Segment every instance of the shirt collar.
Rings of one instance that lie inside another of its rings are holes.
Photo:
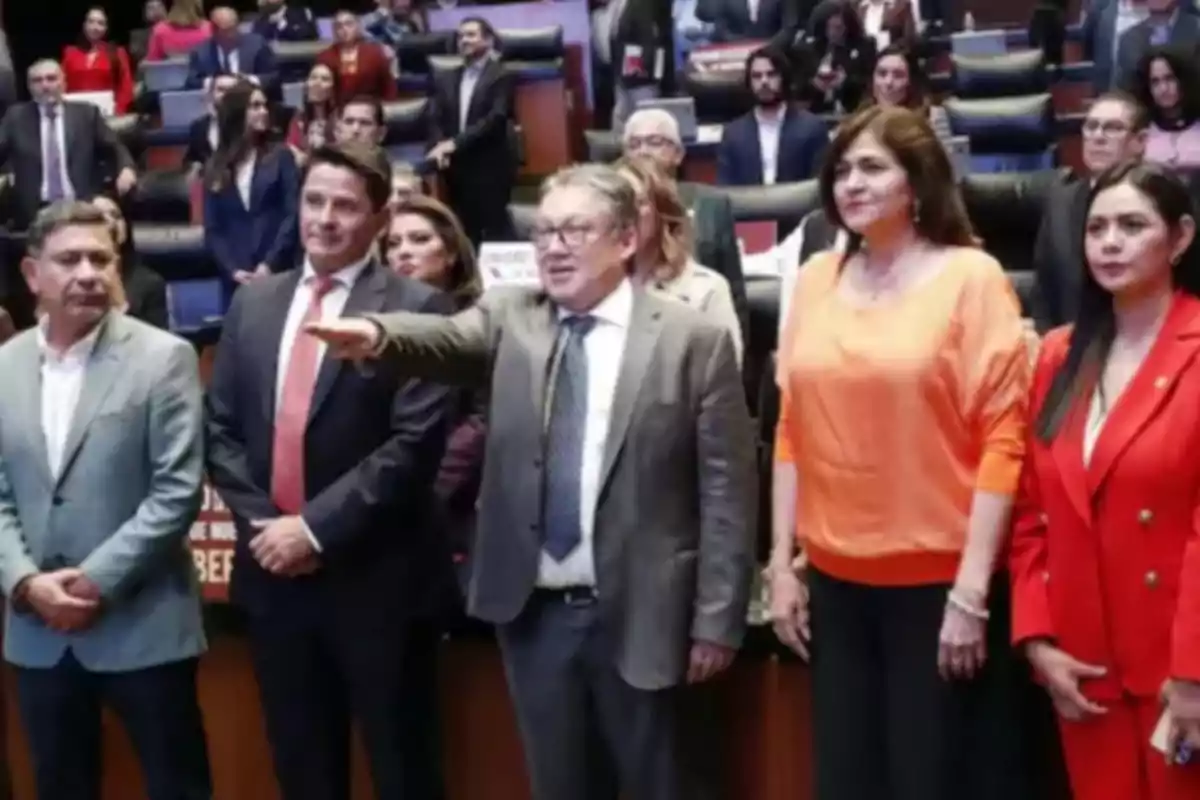
[[[99,323],[85,336],[70,346],[64,351],[59,352],[50,346],[46,338],[47,321],[43,316],[39,321],[36,329],[38,346],[44,361],[57,364],[81,365],[86,362],[94,352],[101,330],[107,322],[107,317]]]
[[[371,260],[371,254],[369,253],[360,260],[339,270],[332,275],[331,279],[340,286],[348,290],[352,288]],[[317,274],[310,261],[306,257],[302,272],[301,283],[306,285],[316,278]]]
[[[773,111],[765,111],[760,107],[755,107],[754,112],[757,121],[760,125],[777,126],[782,124],[786,112],[786,108],[782,103]]]
[[[633,300],[633,288],[627,277],[608,295],[586,313],[599,321],[622,328],[628,327],[632,312]],[[559,307],[556,312],[560,321],[576,314]]]

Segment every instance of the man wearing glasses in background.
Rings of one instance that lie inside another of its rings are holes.
[[[1113,91],[1101,95],[1093,102],[1081,126],[1083,171],[1054,184],[1047,193],[1033,254],[1033,264],[1037,285],[1032,314],[1040,332],[1074,321],[1084,261],[1082,237],[1088,196],[1094,177],[1116,163],[1142,157],[1148,121],[1147,113],[1133,97],[1120,91]]]

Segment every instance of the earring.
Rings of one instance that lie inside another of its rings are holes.
[[[920,222],[921,212],[921,205],[919,199],[913,202],[912,217],[914,224]]]

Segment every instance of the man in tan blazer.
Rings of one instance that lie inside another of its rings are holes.
[[[401,377],[490,384],[489,429],[469,597],[469,613],[496,624],[536,800],[616,797],[618,786],[630,800],[681,800],[697,796],[677,751],[678,704],[683,685],[706,680],[728,667],[743,636],[752,573],[755,489],[751,425],[730,333],[691,308],[634,288],[625,269],[636,248],[636,203],[631,185],[609,166],[590,164],[566,169],[546,181],[534,231],[542,290],[490,291],[476,307],[449,318],[401,313],[323,322],[308,328],[343,358],[370,359]]]

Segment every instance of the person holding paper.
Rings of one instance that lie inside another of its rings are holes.
[[[113,113],[119,115],[127,112],[133,100],[133,76],[130,60],[125,48],[107,41],[108,19],[103,8],[93,7],[87,13],[80,38],[75,44],[64,47],[61,60],[67,92],[110,92],[113,96]]]
[[[490,386],[489,426],[468,600],[469,614],[495,624],[523,742],[534,800],[624,796],[633,800],[691,800],[699,795],[680,751],[680,704],[685,685],[708,680],[728,668],[744,635],[753,561],[755,474],[751,424],[730,333],[692,308],[638,288],[627,278],[637,249],[637,201],[632,185],[610,165],[586,164],[563,169],[544,182],[533,235],[542,286],[489,291],[475,306],[448,319],[427,314],[395,313],[313,323],[308,329],[340,357],[367,361],[367,370]]]
[[[1098,174],[1086,200],[1079,312],[1073,326],[1051,330],[1041,347],[1032,394],[1033,414],[1009,557],[1013,591],[1013,641],[1025,654],[1057,710],[1065,758],[1076,800],[1193,800],[1200,796],[1200,534],[1197,530],[1200,477],[1200,263],[1193,206],[1185,185],[1159,165],[1124,163]],[[1167,714],[1164,753],[1156,752],[1150,740],[1164,710]],[[1197,751],[1188,762],[1177,758],[1182,743]]]

